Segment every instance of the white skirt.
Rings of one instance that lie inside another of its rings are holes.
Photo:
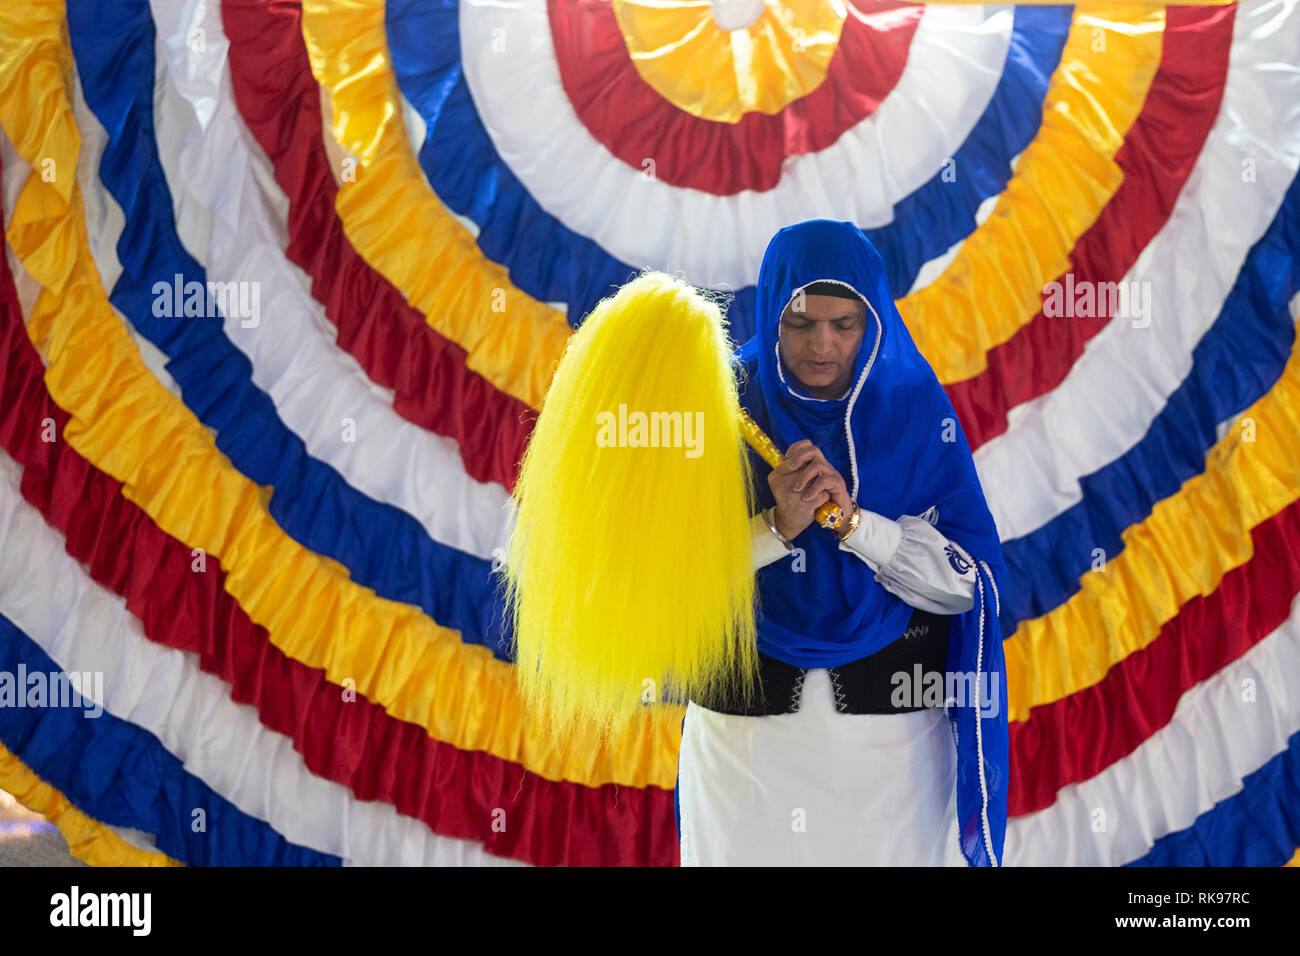
[[[882,715],[845,715],[835,710],[829,676],[824,669],[808,670],[797,713],[757,717],[723,715],[689,703],[683,727],[678,773],[681,866],[816,865],[967,866],[959,844],[956,804],[956,749],[950,722],[941,709]]]

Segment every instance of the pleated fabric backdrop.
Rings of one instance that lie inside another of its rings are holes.
[[[0,6],[0,118],[5,255],[0,264],[0,676],[0,786],[57,823],[77,857],[101,865],[677,864],[672,798],[682,710],[660,705],[615,745],[549,748],[517,702],[496,589],[517,465],[566,338],[597,301],[646,265],[734,295],[729,317],[738,342],[753,331],[754,285],[765,244],[782,225],[819,215],[856,221],[884,254],[903,317],[958,410],[1004,544],[1013,585],[1001,602],[1013,736],[1008,865],[1283,865],[1300,847],[1300,187],[1300,0],[1192,4],[912,4],[881,0],[769,0],[710,5],[608,0],[10,0]],[[32,699],[34,686],[74,674],[96,703]]]

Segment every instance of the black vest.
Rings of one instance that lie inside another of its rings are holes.
[[[914,611],[905,633],[872,655],[828,670],[838,711],[847,714],[897,714],[927,709],[922,706],[892,706],[891,701],[895,687],[893,675],[902,671],[911,677],[918,662],[923,673],[945,673],[951,618],[919,610]],[[715,712],[740,716],[763,716],[793,713],[798,710],[806,670],[760,653],[761,699],[756,706],[746,708],[731,701],[691,699],[695,704]]]

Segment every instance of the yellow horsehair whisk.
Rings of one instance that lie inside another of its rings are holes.
[[[773,464],[781,456],[739,405],[730,343],[720,306],[679,278],[647,271],[601,301],[568,342],[533,430],[513,494],[515,520],[503,569],[519,691],[525,707],[553,735],[575,734],[581,727],[603,738],[627,732],[630,722],[666,696],[679,702],[698,694],[752,702],[758,691],[750,514],[756,510],[746,440]],[[833,527],[839,509],[823,507],[818,520]]]

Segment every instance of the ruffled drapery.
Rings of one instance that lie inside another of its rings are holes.
[[[100,3],[71,0],[67,48],[57,9],[0,10],[0,122],[13,145],[3,196],[10,258],[30,299],[0,276],[0,445],[8,478],[5,565],[21,585],[5,591],[7,664],[104,670],[110,735],[82,740],[78,759],[126,774],[95,785],[127,789],[116,804],[77,787],[50,746],[64,716],[5,726],[0,783],[63,820],[77,851],[96,862],[387,862],[674,863],[672,787],[680,710],[656,707],[619,747],[561,752],[537,737],[514,701],[510,664],[493,623],[492,567],[509,521],[502,507],[556,358],[592,304],[643,265],[680,269],[696,284],[733,287],[732,332],[753,328],[750,262],[812,184],[836,217],[857,219],[883,252],[900,306],[955,403],[1000,528],[1013,581],[1001,599],[1012,723],[1008,863],[1282,863],[1296,848],[1295,687],[1268,675],[1294,674],[1298,429],[1294,351],[1300,118],[1294,11],[1264,5],[938,11],[884,3],[852,6],[820,85],[779,92],[775,114],[739,111],[735,124],[683,110],[630,62],[647,44],[607,30],[612,7],[534,4],[518,18],[545,31],[549,60],[511,62],[519,76],[554,78],[511,106],[482,95],[463,48],[479,31],[475,5],[415,0],[330,3],[118,4],[113,37],[89,29]],[[262,323],[153,314],[153,283],[166,271],[260,284]],[[1075,282],[1150,282],[1158,307],[1148,328],[1111,315],[1045,316],[1043,285],[1070,274]],[[517,104],[557,99],[595,146],[562,170],[586,191],[556,205],[543,187],[558,171],[522,160],[564,133],[532,133]],[[207,800],[239,839],[205,844],[169,830],[166,800]],[[1082,807],[1134,807],[1109,840],[1077,841],[1064,821]],[[658,151],[655,206],[607,184],[640,175],[645,142]],[[890,124],[903,102],[929,104],[948,129]],[[1244,722],[1227,688],[1254,679],[1264,706]],[[854,149],[864,131],[889,129],[917,151]],[[601,57],[575,57],[582,18],[603,26]],[[200,742],[186,732],[202,710],[223,730]],[[153,834],[161,854],[124,843],[125,827]],[[197,26],[211,45],[199,70],[187,42]],[[938,75],[967,77],[960,102],[941,92]],[[98,608],[84,635],[52,624]],[[142,681],[147,660],[172,669],[170,681]],[[752,164],[710,161],[743,142]],[[284,810],[300,793],[312,812],[296,821]],[[847,76],[849,53],[878,67]],[[1045,189],[1071,169],[1079,188]],[[1174,792],[1168,768],[1199,786]],[[257,720],[235,718],[233,703],[255,706]],[[237,786],[231,766],[256,768]],[[369,816],[340,808],[375,801]]]

